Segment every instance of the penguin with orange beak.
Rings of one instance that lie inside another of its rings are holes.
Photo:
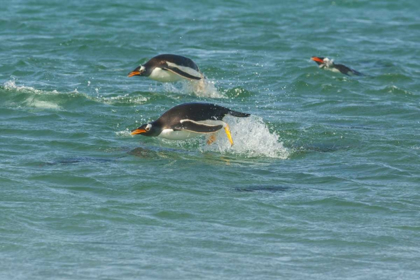
[[[233,145],[233,142],[230,131],[229,126],[223,119],[227,114],[236,117],[247,117],[251,114],[238,112],[215,104],[207,103],[185,103],[176,106],[163,113],[157,120],[144,124],[136,129],[132,130],[131,135],[135,135],[139,134],[145,136],[158,137],[175,140],[182,140],[205,134],[210,135],[210,137],[206,143],[210,144],[216,140],[216,132],[222,129],[224,129],[230,143]]]
[[[335,64],[333,60],[326,57],[321,57],[313,56],[311,59],[317,63],[319,67],[319,68],[324,69],[330,70],[334,72],[339,72],[346,75],[351,76],[349,75],[363,76],[363,74],[342,64]]]
[[[190,59],[186,57],[178,55],[168,54],[163,54],[154,57],[145,63],[139,66],[129,73],[127,77],[140,76],[144,76],[156,81],[163,82],[176,82],[184,79],[191,81],[199,81],[204,79],[205,77],[199,69],[197,65]]]

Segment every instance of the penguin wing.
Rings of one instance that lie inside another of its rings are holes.
[[[364,76],[364,74],[353,69],[350,70],[352,70],[352,74],[359,76]]]
[[[193,121],[194,120],[184,119],[186,120],[181,120],[179,125],[174,126],[172,130],[177,131],[185,130],[198,133],[210,133],[215,132],[223,128],[223,125],[212,125],[200,123]]]
[[[167,70],[184,78],[188,79],[199,80],[202,78],[202,74],[196,70],[192,68],[184,66],[181,66],[174,63],[170,62],[167,61],[163,67],[162,68],[162,69]]]

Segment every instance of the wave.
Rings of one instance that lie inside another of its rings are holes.
[[[386,91],[388,93],[400,94],[405,95],[414,95],[414,93],[408,90],[403,89],[398,87],[394,85],[388,85],[382,89],[382,91]]]
[[[36,89],[32,87],[22,86],[17,86],[15,80],[10,80],[6,82],[3,84],[5,90],[14,90],[18,92],[26,92],[39,94],[44,92],[40,90],[36,90]],[[57,93],[57,91],[53,91],[52,93]]]
[[[4,83],[0,88],[12,95],[2,97],[6,99],[6,104],[13,107],[30,107],[44,109],[62,110],[65,106],[75,102],[87,102],[91,101],[97,103],[112,105],[139,105],[144,104],[149,101],[149,97],[144,96],[138,93],[126,94],[120,95],[104,96],[100,95],[98,90],[95,91],[97,95],[95,96],[91,96],[87,94],[78,92],[77,89],[70,92],[60,92],[56,90],[40,90],[33,87],[22,85],[17,85],[15,80],[11,80]]]
[[[58,110],[62,109],[60,105],[53,101],[39,99],[37,96],[48,94],[52,95],[56,95],[59,93],[55,90],[50,92],[46,91],[38,90],[32,87],[24,86],[25,85],[20,86],[16,85],[16,80],[11,80],[4,83],[3,87],[5,91],[12,91],[16,92],[20,94],[24,94],[18,103],[16,99],[13,103],[19,106],[31,107],[45,109],[51,109]]]

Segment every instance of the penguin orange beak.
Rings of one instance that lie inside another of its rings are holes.
[[[137,128],[139,129],[135,129],[131,131],[131,135],[135,135],[144,133],[147,131],[144,129]]]
[[[323,59],[322,59],[318,57],[313,56],[311,59],[316,62],[320,63],[324,63]]]
[[[128,74],[128,77],[139,76],[144,72],[142,71],[140,71],[140,66],[138,67],[132,71]]]

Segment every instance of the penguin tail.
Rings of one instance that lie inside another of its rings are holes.
[[[352,70],[353,74],[359,76],[366,76],[364,74],[353,69]]]
[[[247,113],[237,112],[237,111],[229,110],[228,114],[235,117],[248,117],[251,115]]]

